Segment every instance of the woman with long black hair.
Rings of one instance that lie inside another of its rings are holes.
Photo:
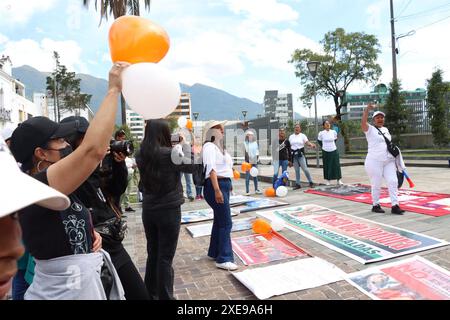
[[[174,274],[172,263],[176,250],[179,235],[181,219],[181,206],[184,202],[183,192],[181,182],[181,172],[193,173],[194,165],[188,151],[185,156],[182,151],[176,147],[172,148],[170,130],[166,120],[147,120],[144,139],[141,145],[140,152],[136,157],[141,176],[141,180],[144,188],[142,217],[147,240],[147,261],[145,277],[145,283],[151,298],[157,300],[174,300],[173,289]]]

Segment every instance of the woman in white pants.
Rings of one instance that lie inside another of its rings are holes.
[[[398,196],[398,182],[396,170],[395,158],[388,152],[386,142],[383,135],[390,140],[391,136],[388,129],[384,127],[385,115],[383,112],[379,111],[374,112],[373,117],[373,125],[368,124],[368,115],[369,111],[374,109],[374,105],[369,103],[362,116],[361,127],[366,136],[368,144],[368,153],[365,162],[365,168],[371,182],[372,198],[373,205],[372,212],[381,213],[385,212],[381,207],[379,203],[382,179],[384,178],[387,184],[392,206],[391,213],[396,214],[403,214],[404,210],[399,207]]]

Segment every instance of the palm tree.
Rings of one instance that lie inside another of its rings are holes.
[[[126,15],[128,10],[128,14],[139,16],[140,14],[140,0],[95,0],[95,9],[98,10],[98,3],[100,7],[100,21],[99,26],[104,18],[108,20],[108,15],[111,16],[111,15],[116,19],[119,17]],[[121,105],[122,125],[126,125],[126,106],[124,98],[121,95]],[[144,0],[145,9],[150,10],[150,6],[151,0]],[[86,8],[90,8],[89,7],[90,0],[83,0],[83,4]]]

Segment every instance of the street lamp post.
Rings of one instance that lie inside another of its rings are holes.
[[[199,112],[193,112],[194,120],[194,133],[195,135],[197,130],[196,130],[198,115],[199,117]]]
[[[245,110],[243,110],[242,113],[244,120],[244,128],[246,125],[246,119],[247,111]]]
[[[308,70],[313,78],[313,91],[314,97],[315,117],[315,123],[316,139],[317,141],[318,133],[319,133],[318,128],[317,106],[316,95],[316,82],[315,78],[317,73],[317,70],[321,62],[317,61],[309,61],[308,63],[307,61],[307,66]],[[319,162],[319,151],[317,145],[316,148],[316,165],[318,169],[320,167]]]

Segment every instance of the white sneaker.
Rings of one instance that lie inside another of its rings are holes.
[[[326,184],[328,187],[331,183],[330,182],[330,180],[326,180]]]
[[[344,183],[340,180],[342,179],[338,179],[337,183],[338,181],[338,185],[344,185]]]
[[[221,263],[216,263],[216,267],[219,268],[231,271],[239,269],[238,268],[238,267],[235,263],[231,262],[225,262]]]
[[[257,194],[261,194],[263,193],[259,190],[256,190],[255,193]]]
[[[247,192],[243,195],[248,196],[250,195],[250,192]]]

